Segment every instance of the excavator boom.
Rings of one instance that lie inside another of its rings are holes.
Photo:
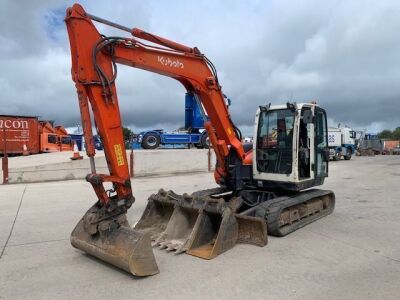
[[[220,87],[215,69],[211,62],[196,48],[188,47],[168,40],[136,28],[130,30],[126,27],[113,23],[86,13],[78,3],[67,10],[66,22],[71,46],[72,66],[72,76],[77,88],[82,117],[82,121],[88,141],[92,141],[90,116],[88,102],[92,108],[95,120],[99,121],[97,125],[105,147],[106,154],[109,159],[110,174],[123,180],[130,179],[125,164],[127,155],[122,151],[123,141],[121,131],[121,124],[115,82],[117,63],[122,64],[156,73],[173,78],[181,82],[188,92],[195,94],[199,98],[209,117],[212,130],[208,135],[216,137],[214,148],[219,166],[216,171],[216,177],[218,184],[221,178],[227,175],[225,159],[232,146],[240,159],[245,160],[246,155],[241,142],[237,135],[237,131],[232,122]],[[95,20],[131,32],[133,36],[149,41],[159,45],[149,45],[132,38],[110,37],[102,37],[91,21]],[[93,143],[89,142],[88,157],[94,156],[94,150]],[[123,194],[128,192],[119,186],[117,192]]]
[[[122,131],[122,125],[115,82],[117,74],[117,63],[167,76],[177,80],[183,85],[187,92],[193,94],[202,104],[210,120],[205,126],[216,154],[217,164],[214,175],[217,183],[223,186],[229,184],[229,167],[226,163],[228,156],[233,154],[242,162],[251,165],[251,154],[246,156],[237,128],[232,123],[218,79],[215,67],[198,49],[182,45],[136,28],[130,29],[126,27],[86,13],[80,4],[76,4],[67,10],[65,21],[67,26],[71,49],[72,67],[72,78],[75,83],[78,96],[82,125],[87,146],[87,153],[91,162],[91,172],[86,179],[94,188],[98,201],[83,217],[72,233],[71,242],[73,246],[134,274],[140,276],[152,275],[159,272],[151,248],[150,238],[157,245],[182,252],[191,250],[191,254],[206,258],[211,258],[232,247],[237,241],[252,242],[252,237],[246,235],[246,230],[254,219],[235,216],[236,207],[225,203],[223,198],[211,198],[208,194],[201,196],[173,196],[172,192],[161,191],[149,198],[149,204],[135,229],[131,229],[126,218],[126,212],[134,202]],[[94,162],[95,153],[90,108],[99,134],[103,143],[110,174],[97,174]],[[94,26],[93,20],[131,33],[132,37],[106,37],[101,35]],[[254,224],[261,228],[261,238],[254,243],[266,244],[266,227],[260,220],[254,220]],[[112,183],[112,189],[105,190],[105,182]],[[175,243],[166,238],[173,234]],[[147,44],[137,39],[152,42]],[[180,228],[178,234],[174,228]],[[215,228],[211,232],[207,228]]]

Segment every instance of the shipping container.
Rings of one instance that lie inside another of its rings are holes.
[[[393,150],[394,148],[398,147],[399,144],[400,146],[400,141],[394,140],[383,140],[384,149],[387,151]]]
[[[71,151],[73,150],[73,146],[71,138],[62,126],[53,127],[53,123],[49,121],[39,121],[37,117],[20,116],[10,115],[0,115],[0,154],[3,155],[6,149],[7,153],[13,155],[23,154],[25,146],[27,154],[34,154],[46,152]],[[6,138],[4,140],[4,134]]]
[[[13,115],[0,115],[0,152],[3,156],[6,148],[7,153],[12,154],[22,154],[25,146],[27,151],[31,154],[39,153],[40,149],[39,138],[39,124],[38,117],[15,116]]]

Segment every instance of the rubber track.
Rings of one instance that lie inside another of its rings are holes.
[[[268,232],[270,235],[277,236],[281,237],[286,235],[313,222],[318,219],[328,215],[332,213],[334,209],[335,203],[335,196],[333,192],[329,190],[320,190],[315,189],[311,190],[305,191],[291,197],[285,196],[279,197],[268,202],[267,215],[266,214]],[[320,212],[304,218],[298,221],[294,222],[290,225],[285,225],[284,227],[280,227],[279,222],[280,215],[282,211],[286,208],[304,203],[315,198],[317,198],[328,195],[329,195],[331,201],[329,206],[325,209]]]

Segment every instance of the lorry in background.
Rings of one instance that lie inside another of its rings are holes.
[[[59,125],[54,127],[56,133],[58,137],[59,146],[61,151],[73,151],[73,142],[71,137],[63,126],[62,126]]]
[[[357,150],[357,154],[361,156],[366,156],[364,155],[370,156],[372,155],[383,154],[385,153],[384,148],[384,144],[377,134],[367,133],[366,134],[366,130],[362,130],[357,132],[358,134],[356,140]]]
[[[78,134],[74,133],[75,134],[69,134],[69,135],[71,138],[73,143],[76,142],[77,146],[79,151],[84,151],[86,148],[85,141],[82,133]],[[94,135],[93,138],[94,142],[94,146],[96,150],[103,150],[103,145],[99,136],[98,135]]]
[[[342,157],[346,160],[350,160],[356,149],[355,140],[356,136],[356,132],[350,128],[346,126],[343,127],[339,125],[338,127],[328,127],[328,139],[329,155],[330,159],[337,161]]]
[[[56,152],[60,150],[60,148],[58,142],[58,136],[56,133],[52,123],[48,121],[39,121],[39,152]],[[28,147],[28,151],[32,154],[36,153],[35,152],[31,152],[29,148]]]
[[[186,93],[185,98],[185,125],[183,129],[172,132],[165,132],[161,129],[157,130],[152,130],[140,132],[137,137],[137,142],[145,149],[157,149],[160,145],[173,144],[177,144],[191,146],[193,145],[197,148],[209,148],[209,139],[207,133],[204,129],[204,122],[209,119],[205,114],[202,106],[194,95],[193,93]],[[228,98],[228,104],[230,101]]]
[[[35,154],[45,152],[72,151],[73,147],[70,137],[66,133],[65,129],[61,126],[53,127],[52,122],[46,121],[39,121],[38,117],[9,115],[0,115],[0,153],[3,155],[6,149],[8,154],[15,155],[19,155],[25,152],[29,154]]]
[[[58,126],[54,126],[52,121],[39,121],[39,152],[42,153],[56,152],[65,151],[73,151],[73,144],[71,138],[68,134],[64,127],[59,125]],[[31,152],[28,147],[28,152],[31,154],[35,154],[38,152]]]
[[[400,155],[400,144],[398,145],[394,148],[391,150],[391,154],[396,155]]]

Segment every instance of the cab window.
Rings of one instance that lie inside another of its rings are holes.
[[[57,144],[57,136],[55,135],[48,135],[48,143],[53,144]]]
[[[289,109],[266,111],[260,113],[257,140],[257,153],[256,157],[257,161],[257,169],[259,172],[283,174],[290,174],[292,170],[292,153],[293,137],[294,115],[295,112]]]

